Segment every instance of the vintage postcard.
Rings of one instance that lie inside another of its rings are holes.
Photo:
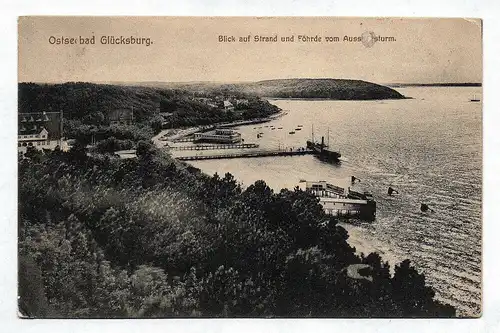
[[[29,16],[18,18],[18,125],[19,215],[18,224],[18,312],[23,318],[166,318],[179,317],[318,318],[481,317],[482,310],[482,23],[480,19],[289,17],[89,17]]]

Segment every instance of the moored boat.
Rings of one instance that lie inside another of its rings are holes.
[[[356,217],[365,220],[372,221],[375,219],[376,211],[376,204],[370,192],[363,192],[363,193],[351,190],[350,187],[345,188],[328,183],[325,181],[308,181],[302,180],[299,184],[299,188],[318,197],[323,208],[326,214],[335,216]]]
[[[474,95],[472,99],[470,99],[470,102],[480,102],[480,99],[479,99]]]
[[[340,153],[335,151],[329,150],[327,145],[323,143],[325,142],[323,136],[322,139],[321,143],[317,143],[313,141],[308,140],[306,143],[306,147],[314,151],[315,156],[322,160],[329,162],[339,162],[340,160],[341,155]]]
[[[321,143],[315,142],[314,137],[314,127],[312,127],[311,140],[306,140],[306,145],[307,149],[313,150],[314,153],[317,158],[323,161],[331,162],[336,163],[340,162],[341,153],[334,151],[329,149],[329,130],[328,133],[328,146],[324,141],[324,136],[321,137]]]

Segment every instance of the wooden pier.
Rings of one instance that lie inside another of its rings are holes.
[[[183,161],[201,160],[218,159],[246,158],[268,157],[285,156],[298,156],[314,154],[314,150],[304,149],[299,150],[291,150],[293,151],[285,150],[276,150],[258,151],[254,151],[234,153],[230,153],[209,155],[202,155],[184,156],[176,157],[176,159]]]
[[[169,150],[183,151],[186,150],[212,150],[233,149],[244,149],[257,148],[260,146],[257,144],[252,143],[250,144],[223,144],[201,145],[182,146],[174,147],[168,147]]]
[[[174,139],[171,141],[175,143],[186,142],[193,142],[194,140],[194,136],[190,136],[188,137],[184,137],[176,139]]]

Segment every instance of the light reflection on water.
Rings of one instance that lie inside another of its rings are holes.
[[[300,179],[323,180],[338,183],[353,175],[361,179],[362,188],[371,191],[377,203],[377,219],[371,224],[355,222],[345,226],[354,238],[364,238],[392,262],[410,258],[428,277],[428,282],[437,289],[439,299],[458,307],[461,315],[479,315],[481,300],[481,255],[482,135],[481,103],[472,103],[468,100],[474,95],[481,96],[481,88],[418,87],[397,89],[402,93],[415,99],[387,101],[328,101],[276,100],[270,101],[289,113],[269,123],[239,127],[246,143],[257,142],[261,148],[304,147],[313,126],[317,140],[323,135],[332,148],[342,153],[342,163],[337,166],[322,162],[311,156],[194,161],[190,163],[209,174],[230,172],[246,186],[261,178],[276,190],[295,187]],[[436,213],[420,213],[420,202],[426,202]],[[400,194],[393,197],[387,197],[387,186],[395,187]],[[259,132],[265,133],[262,138],[256,139]],[[303,124],[302,130],[294,130]]]

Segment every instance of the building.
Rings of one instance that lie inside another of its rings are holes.
[[[32,112],[30,113],[18,113],[18,152],[24,153],[27,149],[27,147],[32,146],[38,149],[53,149],[58,145],[62,148],[62,120],[62,112]]]
[[[224,110],[227,111],[232,111],[234,110],[234,106],[230,101],[226,100],[223,103]]]
[[[108,121],[110,125],[132,125],[134,122],[134,113],[132,109],[116,109],[111,111],[110,111],[107,116]]]
[[[36,128],[36,127],[29,130],[25,128],[21,133],[23,134],[18,134],[18,148],[23,147],[33,146],[37,147],[44,146],[47,148],[50,144],[50,140],[48,138],[48,131],[44,127]]]
[[[219,143],[232,144],[241,142],[241,134],[230,129],[217,129],[214,131],[194,133],[194,142],[210,142]]]
[[[249,104],[248,100],[246,99],[236,99],[235,102],[236,105],[239,106],[248,106]]]
[[[199,97],[195,99],[195,100],[208,106],[213,108],[217,108],[217,101],[210,98],[203,97]]]

